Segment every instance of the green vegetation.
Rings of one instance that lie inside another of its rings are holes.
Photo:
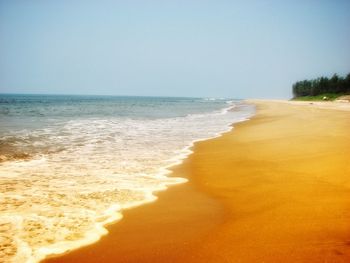
[[[338,97],[343,95],[343,94],[325,93],[326,94],[322,94],[314,96],[304,96],[293,98],[293,100],[306,101],[318,101],[325,100],[324,97],[325,99],[331,101],[337,99]]]
[[[350,94],[350,73],[345,77],[340,77],[335,73],[332,78],[322,77],[316,79],[299,81],[293,84],[293,91],[294,99],[299,100],[324,100],[325,98],[328,100],[333,100],[342,95]]]

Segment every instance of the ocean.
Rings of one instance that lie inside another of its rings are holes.
[[[238,100],[206,98],[138,97],[104,96],[28,95],[0,95],[0,262],[37,262],[48,255],[57,254],[95,242],[108,231],[103,226],[121,219],[123,209],[140,205],[155,200],[154,191],[164,190],[170,185],[186,182],[186,179],[179,177],[169,177],[169,167],[179,163],[191,153],[190,149],[194,142],[216,137],[232,128],[232,124],[246,120],[254,114],[254,107]]]

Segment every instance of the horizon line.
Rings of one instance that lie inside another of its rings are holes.
[[[165,95],[127,95],[117,94],[119,95],[113,94],[80,94],[76,93],[72,94],[66,93],[26,93],[6,92],[0,92],[0,95],[33,95],[54,96],[89,96],[110,97],[143,97],[164,98],[200,98],[227,99],[232,99],[243,100],[247,98],[238,98],[219,96],[218,97],[212,96],[187,96],[183,95],[179,96]]]

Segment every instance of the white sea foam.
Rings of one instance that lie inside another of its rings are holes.
[[[83,119],[66,122],[62,124],[31,132],[21,131],[16,134],[29,144],[32,137],[38,138],[36,147],[45,147],[49,149],[44,153],[36,154],[33,159],[4,162],[0,166],[0,183],[1,187],[0,200],[0,261],[11,262],[36,262],[52,254],[59,254],[94,242],[107,232],[104,226],[122,218],[121,210],[156,200],[153,192],[166,189],[169,185],[185,182],[184,178],[168,177],[170,167],[179,163],[191,153],[191,147],[194,142],[218,136],[222,133],[230,130],[232,123],[242,121],[252,116],[252,108],[243,104],[231,102],[225,109],[205,114],[192,114],[182,117],[155,119],[105,118]]]

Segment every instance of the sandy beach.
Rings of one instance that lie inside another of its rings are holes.
[[[257,106],[257,113],[251,120],[237,124],[232,131],[218,138],[196,143],[194,147],[194,153],[182,164],[174,168],[174,175],[190,179],[188,183],[174,186],[166,191],[158,193],[158,201],[123,212],[124,218],[119,222],[108,227],[109,233],[97,243],[58,257],[52,257],[44,262],[179,262],[270,262],[350,262],[350,112],[335,106],[324,108],[296,103],[283,103],[276,101],[250,101]]]

